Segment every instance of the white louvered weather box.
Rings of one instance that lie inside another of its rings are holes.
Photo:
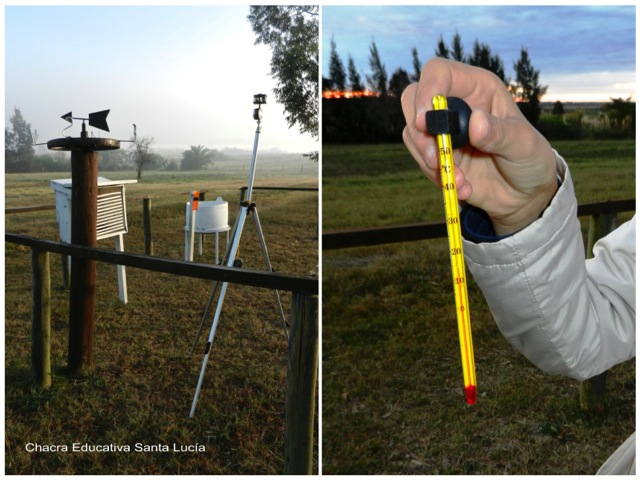
[[[116,250],[124,251],[123,235],[128,232],[125,192],[125,184],[137,183],[137,180],[126,180],[112,181],[103,177],[98,177],[98,183],[97,240],[115,237]],[[67,243],[71,243],[71,227],[72,179],[59,179],[49,182],[55,193],[56,205],[56,213],[61,241]],[[118,274],[119,294],[122,302],[127,304],[127,296],[125,267],[118,265]]]

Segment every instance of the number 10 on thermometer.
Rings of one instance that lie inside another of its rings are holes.
[[[444,111],[452,116],[445,115],[446,128],[440,128],[438,132],[446,131],[447,133],[436,133],[440,169],[450,253],[453,283],[459,338],[465,391],[466,400],[469,405],[476,404],[477,388],[474,357],[470,321],[470,312],[468,300],[466,275],[460,223],[458,199],[454,171],[453,149],[450,128],[461,128],[456,125],[457,116],[455,111],[448,110],[447,98],[438,94],[433,99],[433,105],[435,112]]]

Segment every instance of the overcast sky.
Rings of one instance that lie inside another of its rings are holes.
[[[515,78],[513,63],[519,58],[521,46],[526,48],[534,67],[540,71],[540,82],[549,89],[542,101],[607,101],[610,97],[619,98],[636,97],[636,64],[636,15],[634,6],[448,6],[423,5],[419,6],[326,6],[322,7],[323,33],[323,71],[327,73],[331,37],[335,41],[338,53],[346,67],[351,54],[363,80],[369,72],[369,47],[375,42],[389,77],[400,67],[413,74],[411,50],[416,46],[421,64],[433,56],[440,36],[450,45],[457,30],[460,35],[466,53],[471,53],[476,39],[489,45],[492,51],[502,57],[507,77]]]
[[[271,50],[264,45],[254,46],[255,36],[247,19],[250,6],[115,6],[5,6],[5,123],[12,116],[15,106],[38,133],[40,142],[63,136],[62,131],[68,124],[59,117],[71,110],[76,117],[86,117],[89,113],[109,109],[108,123],[111,133],[96,131],[100,136],[122,140],[129,139],[136,123],[138,136],[153,136],[156,148],[165,147],[187,149],[192,145],[203,145],[209,148],[238,147],[252,149],[256,126],[253,116],[253,94],[267,93],[260,144],[261,149],[280,149],[292,152],[306,152],[318,149],[318,143],[309,135],[300,134],[298,128],[289,129],[284,118],[283,108],[275,102],[272,92],[276,82],[270,77]],[[79,136],[81,122],[77,122],[63,135]]]

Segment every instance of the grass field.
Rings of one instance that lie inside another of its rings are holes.
[[[478,404],[469,408],[464,400],[455,317],[453,313],[446,238],[427,241],[323,252],[322,330],[322,470],[324,474],[592,474],[635,429],[635,361],[627,362],[609,370],[605,413],[596,415],[580,411],[577,381],[543,373],[512,348],[500,334],[477,286],[469,276],[469,290],[479,393]],[[323,231],[443,220],[441,192],[426,180],[402,144],[359,146],[323,146]],[[621,142],[562,142],[553,145],[569,162],[580,203],[635,197],[635,141]],[[632,213],[620,215],[620,221],[628,219]]]
[[[287,344],[271,291],[229,286],[194,420],[187,418],[202,362],[202,354],[211,323],[211,313],[193,357],[189,352],[212,286],[210,282],[128,268],[127,273],[129,304],[119,303],[115,265],[97,264],[94,368],[81,381],[66,377],[68,333],[68,291],[63,288],[61,257],[51,255],[52,388],[45,391],[32,388],[30,368],[31,278],[29,248],[7,243],[5,247],[5,474],[278,474],[283,472],[284,414]],[[246,184],[246,174],[222,177],[200,172],[148,173],[140,183],[127,186],[128,233],[124,240],[126,252],[144,253],[142,222],[142,197],[152,195],[152,222],[155,256],[181,260],[184,246],[185,205],[190,190],[207,190],[207,200],[221,196],[229,202],[229,221],[232,226],[236,216],[240,187]],[[254,196],[273,267],[280,272],[301,276],[318,275],[318,196],[317,192],[254,191]],[[6,207],[53,204],[55,199],[48,182],[65,174],[6,175],[5,180]],[[54,210],[5,216],[5,231],[53,240],[59,239]],[[259,243],[252,221],[247,220],[239,250],[247,268],[264,269]],[[258,169],[255,186],[318,187],[316,175],[261,175]],[[129,447],[131,452],[71,452],[74,444]],[[155,448],[166,445],[172,450],[174,445],[202,451],[138,453],[135,444]],[[68,448],[69,452],[27,452],[28,443]],[[213,263],[213,237],[205,241],[204,255],[194,260]],[[133,171],[100,174],[113,180],[135,178]],[[290,295],[281,291],[286,314],[290,311]],[[104,239],[97,246],[113,250],[113,239]],[[316,443],[314,471],[318,471]]]

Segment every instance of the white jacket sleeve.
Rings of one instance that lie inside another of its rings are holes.
[[[635,355],[635,217],[598,242],[594,250],[594,258],[585,261],[584,245],[577,216],[577,205],[569,170],[564,161],[558,157],[557,166],[562,185],[541,218],[520,232],[494,243],[463,242],[468,267],[482,290],[502,335],[531,361],[545,371],[566,375],[579,380],[590,378]]]

